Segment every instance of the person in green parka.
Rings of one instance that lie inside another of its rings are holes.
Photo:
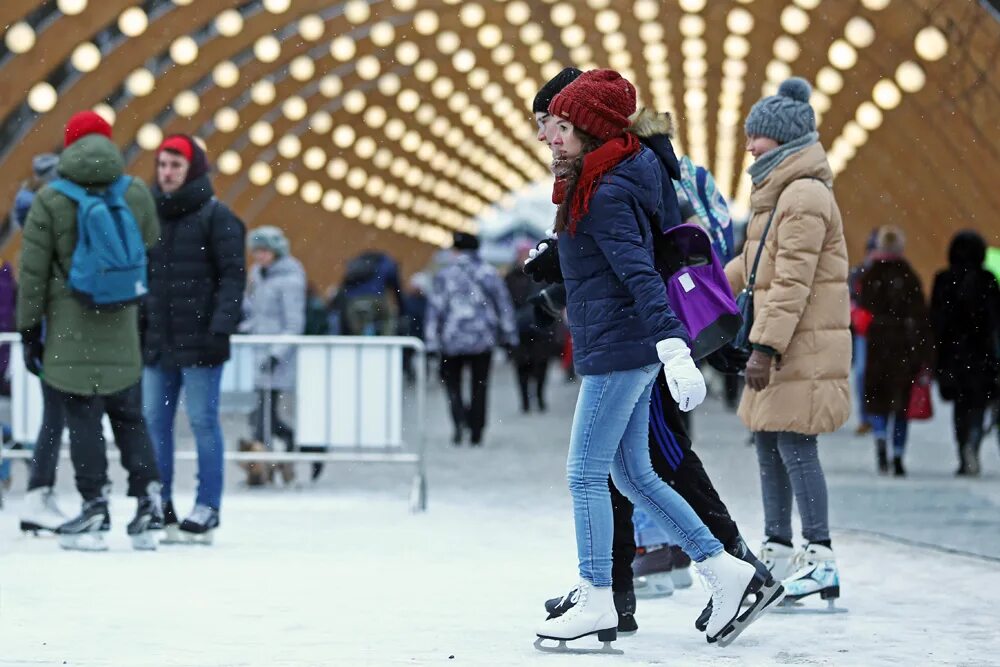
[[[70,431],[70,447],[77,488],[83,499],[82,513],[57,529],[65,548],[105,550],[102,533],[109,530],[107,458],[101,423],[104,414],[108,415],[123,464],[129,473],[128,494],[138,498],[139,508],[127,530],[137,548],[154,548],[148,531],[163,527],[156,457],[142,415],[141,374],[142,369],[137,305],[129,305],[116,310],[94,310],[73,296],[65,281],[77,242],[77,203],[49,185],[37,193],[24,225],[16,317],[17,329],[21,332],[25,364],[61,399]],[[57,165],[60,177],[98,194],[124,175],[124,157],[111,139],[111,126],[93,111],[74,114],[65,128],[65,149]],[[160,233],[154,202],[146,184],[134,177],[124,196],[147,249],[157,242]]]

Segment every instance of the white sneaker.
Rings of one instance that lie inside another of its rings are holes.
[[[696,568],[705,579],[712,592],[712,612],[706,628],[706,634],[709,641],[714,642],[718,637],[739,615],[742,601],[751,592],[747,589],[755,579],[756,569],[748,563],[723,551],[718,554],[695,564]]]
[[[594,587],[589,581],[581,580],[578,586],[565,595],[559,606],[565,608],[569,602],[569,609],[558,617],[546,620],[538,628],[536,635],[541,638],[559,640],[571,640],[597,633],[599,641],[613,641],[617,638],[618,616],[614,603],[611,587],[601,588]]]
[[[765,539],[761,546],[758,556],[776,581],[782,581],[793,575],[798,568],[798,557],[793,547],[788,546]]]
[[[49,487],[39,487],[26,492],[20,523],[20,530],[37,533],[41,531],[55,532],[58,527],[67,521],[68,517],[61,512],[56,501],[55,492]]]

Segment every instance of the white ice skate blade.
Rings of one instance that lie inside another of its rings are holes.
[[[60,535],[59,540],[60,547],[66,550],[85,551],[107,551],[108,547],[102,533],[80,533],[82,534]]]
[[[722,648],[727,647],[735,641],[743,631],[763,614],[781,604],[785,596],[785,592],[779,581],[770,586],[762,586],[754,595],[754,600],[747,611],[741,613],[728,625],[729,631],[725,628],[714,638],[707,638],[709,643],[713,643]]]
[[[156,551],[158,543],[155,533],[148,531],[146,531],[138,535],[129,535],[134,550],[143,551]]]
[[[671,596],[674,592],[675,586],[670,572],[666,572],[640,576],[635,578],[633,582],[634,590],[637,599],[652,599]]]
[[[785,600],[779,605],[775,606],[774,613],[783,614],[815,614],[819,615],[848,613],[849,609],[836,606],[834,599],[828,599],[826,607],[807,606],[801,600]]]
[[[612,647],[612,642],[608,641],[602,643],[602,648],[598,649],[588,649],[568,646],[566,641],[575,641],[543,637],[539,636],[535,641],[533,645],[538,651],[550,653],[573,654],[595,654],[624,655],[624,651]],[[551,646],[543,645],[543,641],[553,641],[558,642],[556,646]]]
[[[211,546],[213,542],[213,537],[214,529],[201,534],[184,532],[180,533],[184,536],[185,543],[206,546]]]
[[[170,524],[164,527],[163,537],[160,541],[160,544],[165,545],[187,544],[188,542],[180,532],[178,524]]]

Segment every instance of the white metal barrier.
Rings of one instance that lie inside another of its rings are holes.
[[[416,468],[410,495],[411,510],[420,512],[426,508],[427,483],[424,465],[425,432],[426,368],[423,342],[414,337],[297,336],[232,336],[232,358],[224,365],[221,387],[223,398],[251,393],[264,387],[256,385],[258,366],[255,349],[261,346],[290,345],[295,349],[295,444],[325,451],[295,452],[242,452],[226,449],[225,459],[238,461],[365,462],[414,464]],[[11,423],[14,444],[34,444],[42,420],[42,394],[39,379],[24,368],[18,334],[0,334],[0,343],[10,343]],[[416,374],[414,414],[404,420],[404,393],[403,352],[408,349],[414,351],[413,366]],[[31,458],[31,449],[7,449],[0,452],[6,458]],[[195,459],[194,449],[177,449],[176,458]],[[106,442],[113,442],[113,434],[105,416],[104,431]],[[270,419],[269,405],[264,408],[264,419]]]

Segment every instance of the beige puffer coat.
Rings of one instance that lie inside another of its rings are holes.
[[[777,206],[759,266],[755,290],[755,318],[749,341],[775,349],[780,357],[772,367],[771,384],[761,392],[745,389],[738,414],[752,431],[816,434],[835,431],[847,421],[851,411],[848,381],[852,351],[849,323],[848,259],[841,216],[831,189],[832,175],[823,146],[815,144],[786,158],[751,194],[752,215],[743,252],[726,266],[726,272],[735,295],[744,288],[771,210]]]

